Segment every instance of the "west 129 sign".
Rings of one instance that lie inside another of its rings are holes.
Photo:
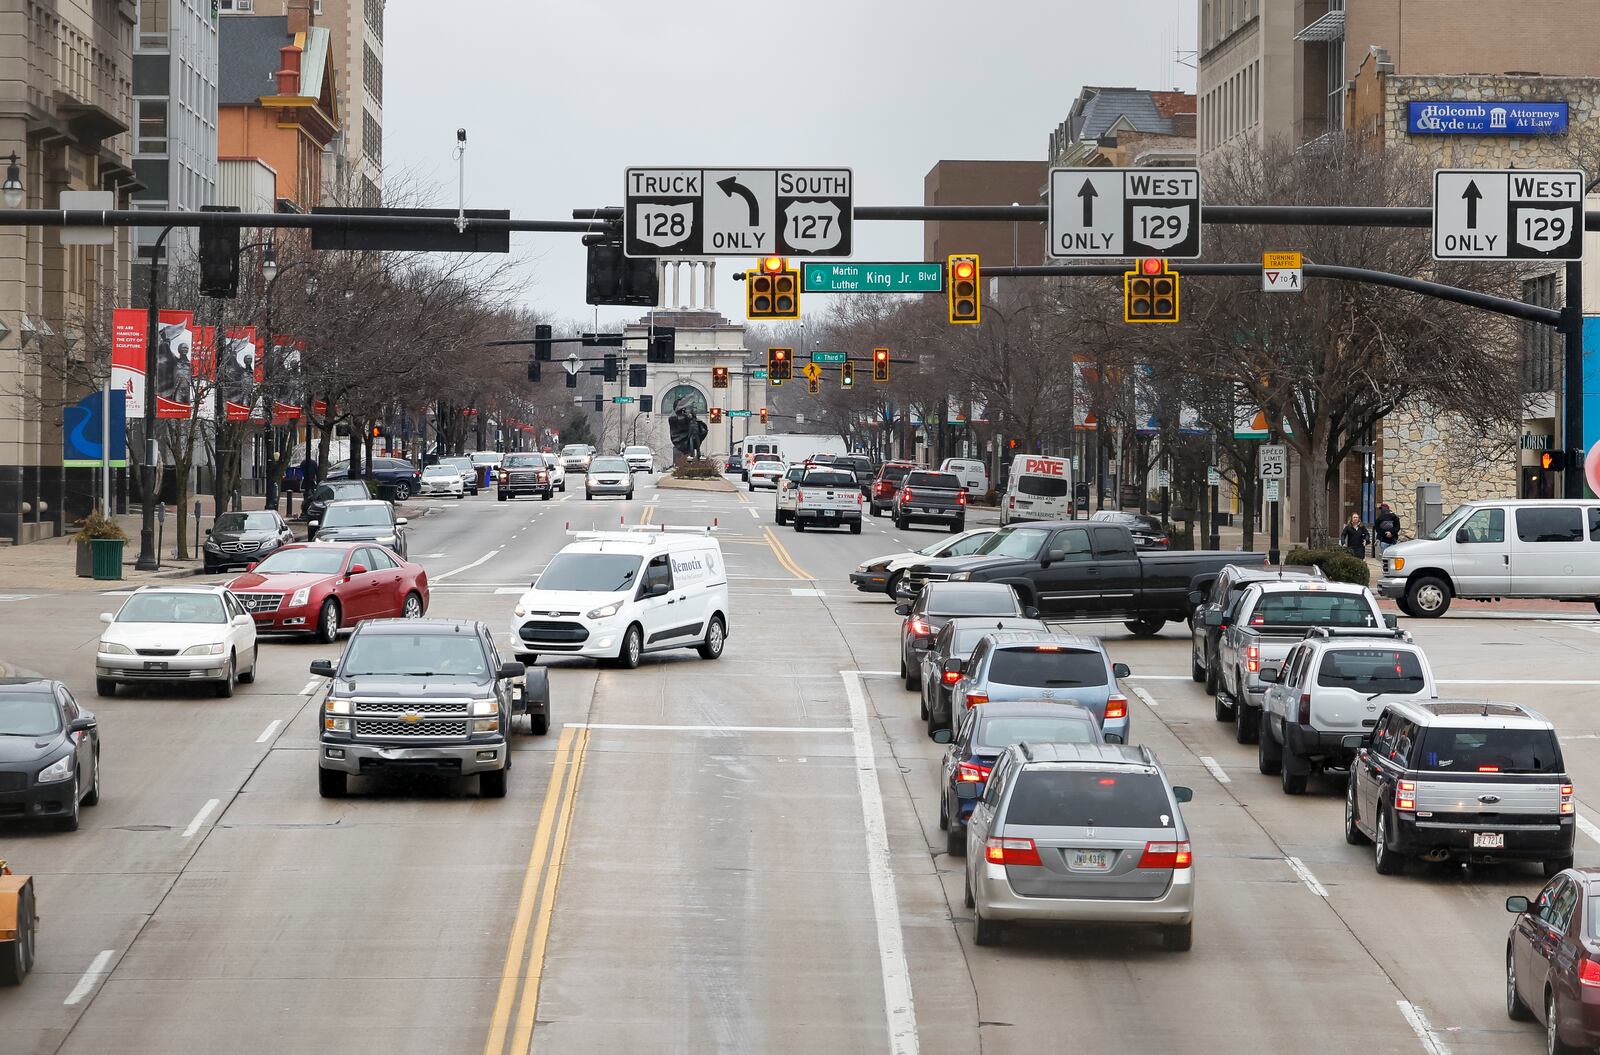
[[[851,253],[853,176],[850,169],[670,168],[638,168],[626,170],[623,252],[631,257],[694,256],[847,256]]]

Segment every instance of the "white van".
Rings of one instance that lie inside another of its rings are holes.
[[[1451,513],[1430,536],[1390,545],[1383,554],[1378,593],[1395,600],[1407,616],[1434,617],[1444,614],[1454,597],[1483,600],[1511,597],[1594,602],[1600,609],[1600,500],[1489,500],[1468,502]]]
[[[975,459],[945,458],[939,468],[940,472],[952,473],[958,477],[962,485],[974,499],[982,501],[989,491],[989,479],[987,467],[983,461]]]
[[[707,528],[653,527],[613,532],[572,532],[574,540],[552,557],[531,588],[517,601],[510,624],[511,646],[518,659],[529,664],[541,654],[587,656],[633,669],[645,653],[693,647],[707,660],[721,655],[728,632],[729,600],[726,567],[719,544]]]
[[[1006,492],[1001,502],[1001,521],[1003,525],[1019,521],[1069,519],[1072,513],[1071,500],[1072,486],[1070,461],[1064,458],[1025,455],[1016,457],[1012,463]]]

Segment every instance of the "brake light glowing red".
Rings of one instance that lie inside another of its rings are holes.
[[[983,782],[987,780],[993,767],[963,762],[958,765],[957,779],[961,782]]]
[[[1115,778],[1106,777],[1108,778],[1101,778],[1097,780],[1097,784],[1101,786],[1114,786],[1117,782]]]
[[[909,632],[915,636],[926,636],[931,634],[932,630],[930,626],[922,616],[914,616],[908,627]]]
[[[1573,801],[1573,785],[1568,784],[1561,787],[1560,807],[1559,812],[1563,815],[1571,815],[1575,813],[1575,805]]]
[[[1483,773],[1495,773],[1500,772],[1500,767],[1493,765],[1485,765],[1477,767],[1477,771]]]
[[[913,497],[911,489],[908,487],[901,490],[901,500],[904,502],[908,502],[912,501]]]
[[[942,675],[943,682],[948,685],[954,684],[961,679],[961,673],[957,671],[944,671]]]
[[[1192,866],[1191,844],[1187,841],[1169,842],[1153,842],[1148,842],[1138,864],[1138,868],[1173,869],[1184,869]]]
[[[1260,647],[1255,645],[1251,645],[1246,647],[1247,670],[1251,673],[1257,673],[1260,669]],[[1261,618],[1257,617],[1251,621],[1253,624]]]
[[[1124,695],[1115,693],[1108,696],[1105,712],[1105,719],[1109,720],[1125,718],[1127,714],[1127,700]]]
[[[966,505],[968,501],[967,491],[963,490],[958,492],[957,499],[959,505]]]
[[[989,703],[989,697],[987,693],[973,693],[969,692],[966,696],[966,704],[970,706]]]
[[[1579,982],[1585,986],[1600,986],[1600,963],[1586,958],[1580,961],[1580,971]]]
[[[1415,800],[1415,781],[1402,780],[1398,782],[1395,801],[1395,808],[1401,810],[1412,810],[1416,809]]]
[[[1012,866],[1043,866],[1034,842],[1031,838],[1004,838],[991,836],[986,839],[985,850],[986,860],[991,863]]]

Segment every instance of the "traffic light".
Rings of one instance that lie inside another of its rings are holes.
[[[841,365],[841,387],[845,389],[849,389],[853,388],[854,382],[854,364],[848,360]]]
[[[747,318],[753,320],[796,319],[800,317],[799,272],[789,266],[788,261],[781,257],[763,257],[756,269],[745,272],[747,303]]]
[[[890,378],[890,357],[889,348],[874,348],[873,355],[873,382],[887,382]]]
[[[712,387],[715,389],[726,389],[730,387],[729,373],[729,369],[725,367],[713,367]]]
[[[592,237],[596,241],[588,245],[586,279],[586,302],[595,305],[624,305],[654,307],[659,300],[657,260],[650,258],[629,258],[624,255],[620,241],[613,241],[597,235],[585,238],[586,244]]]
[[[201,223],[198,250],[200,273],[200,291],[202,295],[217,298],[233,298],[237,294],[239,271],[240,231],[238,227]],[[240,212],[238,206],[202,206],[202,212]]]
[[[807,389],[809,395],[818,395],[820,387],[819,380],[812,378],[807,378]]]
[[[618,377],[618,357],[613,354],[605,354],[603,361],[603,378],[605,382],[615,382]]]
[[[657,325],[650,334],[647,355],[647,362],[654,363],[670,364],[675,362],[675,327],[665,327]]]
[[[769,414],[767,407],[762,407],[759,411],[759,419],[761,424],[765,426],[768,422]]]
[[[1546,471],[1565,471],[1569,466],[1569,459],[1568,452],[1564,450],[1547,450],[1542,453],[1540,459],[1541,468]]]
[[[640,395],[638,404],[640,413],[649,413],[653,412],[653,395]]]
[[[537,324],[534,330],[534,354],[537,361],[550,361],[552,357],[552,347],[553,327],[547,324]]]
[[[981,310],[981,301],[979,289],[980,275],[979,257],[974,254],[949,255],[947,289],[949,316],[949,322],[953,324],[976,324],[980,322]]]
[[[371,434],[373,439],[382,439],[382,428],[380,425],[374,424],[371,429]]]
[[[793,348],[768,348],[768,376],[769,384],[776,386],[792,379]]]
[[[602,395],[597,394],[593,398],[593,402],[592,409],[596,412],[602,411],[604,404]]]
[[[527,376],[529,382],[536,383],[540,381],[541,375],[541,365],[537,358],[533,357],[528,361]]]
[[[719,407],[713,407],[709,409],[709,419],[711,424],[720,424],[722,420],[723,409]]]
[[[1138,260],[1136,269],[1124,273],[1125,303],[1125,323],[1175,323],[1179,321],[1179,274],[1169,271],[1165,258],[1145,258]]]
[[[628,368],[628,387],[633,388],[642,388],[647,386],[647,364],[630,364]]]

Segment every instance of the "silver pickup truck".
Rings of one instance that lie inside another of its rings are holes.
[[[797,483],[790,483],[795,495],[792,517],[794,529],[798,532],[810,527],[830,527],[847,526],[852,533],[859,534],[862,529],[863,495],[854,475],[845,469],[808,468]]]
[[[1218,645],[1218,685],[1216,713],[1219,720],[1234,719],[1238,743],[1257,743],[1262,704],[1268,687],[1260,675],[1264,668],[1280,669],[1291,648],[1304,638],[1310,628],[1318,626],[1377,629],[1393,625],[1379,609],[1376,599],[1366,587],[1354,584],[1317,581],[1275,581],[1250,584],[1225,611],[1206,611],[1206,624],[1223,627]]]

